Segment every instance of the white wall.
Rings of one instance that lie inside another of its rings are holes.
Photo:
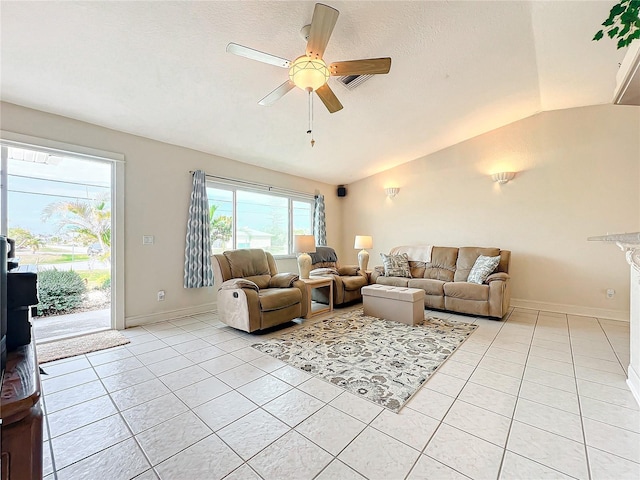
[[[338,200],[333,186],[244,164],[238,162],[2,102],[0,113],[0,129],[8,131],[124,154],[126,158],[125,181],[125,316],[133,323],[162,319],[173,314],[211,309],[215,300],[214,289],[185,290],[182,286],[183,251],[191,178],[187,171],[200,168],[212,174],[266,183],[284,188],[326,195],[328,244],[336,247],[341,263],[357,263],[353,242],[355,234],[373,235],[370,266],[379,264],[379,254],[398,244],[424,243],[458,246],[470,245],[495,246],[512,250],[513,304],[628,319],[629,303],[628,266],[622,254],[612,245],[586,241],[587,236],[640,230],[640,109],[626,106],[595,106],[539,114],[371,177],[348,185],[348,196]],[[491,182],[489,173],[510,169],[519,172],[515,180],[501,187]],[[398,185],[401,191],[393,201],[384,197],[383,186]],[[297,271],[296,261],[292,259],[278,262],[281,271]],[[142,246],[142,234],[155,235],[155,246]],[[156,292],[162,288],[168,293],[165,302],[157,303]],[[614,288],[617,293],[612,301],[605,298],[606,288]]]
[[[629,275],[624,256],[610,245],[585,240],[589,236],[640,230],[640,108],[624,106],[595,106],[541,113],[349,185],[349,194],[344,203],[343,251],[349,253],[345,259],[356,262],[353,240],[356,234],[373,235],[370,267],[380,264],[379,254],[396,245],[422,243],[447,246],[495,246],[512,251],[512,304],[629,320]],[[502,186],[493,183],[488,175],[499,171],[517,171],[516,179]],[[386,199],[384,186],[400,186],[400,193],[393,199]],[[606,288],[617,290],[614,299],[606,299]]]
[[[183,289],[183,271],[186,225],[191,185],[190,170],[201,169],[210,174],[246,180],[313,194],[318,193],[325,195],[328,244],[340,246],[342,218],[333,186],[245,164],[228,159],[108,129],[94,125],[6,103],[0,103],[0,130],[124,154],[125,159],[125,317],[129,325],[161,320],[176,315],[210,310],[215,307],[215,288]],[[278,262],[280,271],[297,271],[296,259],[286,259]],[[142,235],[155,235],[155,245],[142,246]],[[159,289],[166,290],[166,301],[157,302],[156,294]]]

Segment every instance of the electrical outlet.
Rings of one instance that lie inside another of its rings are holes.
[[[165,297],[165,291],[163,290],[159,290],[157,294],[157,300],[160,301],[164,301]]]
[[[143,235],[143,245],[150,245],[154,244],[154,236],[152,235]]]
[[[615,290],[613,289],[607,289],[606,294],[607,298],[611,299],[612,298],[613,298],[615,294]]]

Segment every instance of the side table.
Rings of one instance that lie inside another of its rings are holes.
[[[333,279],[329,277],[314,277],[307,279],[301,279],[305,284],[307,292],[308,303],[307,308],[307,315],[303,317],[307,319],[322,313],[333,311]],[[328,296],[329,300],[328,306],[319,308],[315,310],[312,310],[312,290],[317,288],[328,288],[329,290]]]

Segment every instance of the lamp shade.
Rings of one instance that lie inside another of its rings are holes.
[[[295,60],[291,65],[289,72],[290,79],[295,85],[304,90],[310,89],[314,91],[325,84],[328,80],[330,75],[328,68],[323,60],[302,55]]]
[[[371,236],[366,236],[356,235],[355,239],[354,248],[359,249],[365,249],[372,248],[373,244]]]
[[[316,252],[315,241],[315,237],[312,235],[294,235],[294,253],[311,253]]]

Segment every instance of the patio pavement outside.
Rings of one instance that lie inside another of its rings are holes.
[[[111,328],[111,323],[110,308],[85,312],[47,317],[36,317],[32,319],[34,334],[36,342],[40,342],[50,340],[58,337],[71,336],[95,330]]]

